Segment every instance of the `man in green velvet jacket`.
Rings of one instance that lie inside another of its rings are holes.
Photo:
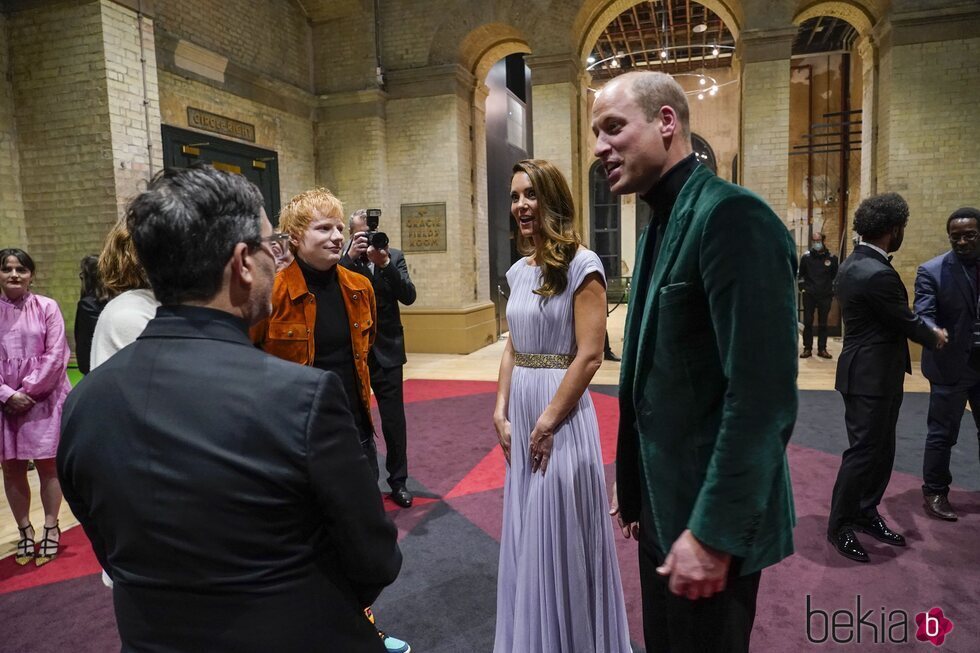
[[[654,220],[639,239],[625,338],[620,390],[621,415],[617,463],[617,489],[620,524],[626,537],[639,538],[645,638],[648,651],[747,651],[761,570],[792,554],[795,517],[785,451],[797,414],[796,256],[793,242],[784,225],[759,196],[719,178],[700,164],[690,145],[689,111],[685,93],[673,79],[663,73],[630,73],[616,78],[603,88],[594,105],[595,154],[603,163],[614,194],[637,193],[651,205]]]

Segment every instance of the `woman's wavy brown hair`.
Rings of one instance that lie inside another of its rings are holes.
[[[542,285],[532,292],[546,298],[560,294],[567,288],[569,266],[581,244],[581,239],[574,227],[575,210],[572,195],[565,177],[557,167],[545,160],[528,159],[517,162],[513,168],[513,175],[522,172],[527,174],[538,201],[538,236],[535,241],[518,234],[517,248],[522,255],[534,257],[542,272]]]
[[[128,290],[151,288],[142,266],[138,261],[134,246],[126,225],[125,218],[117,221],[108,233],[102,250],[99,256],[98,267],[104,289],[110,299]]]

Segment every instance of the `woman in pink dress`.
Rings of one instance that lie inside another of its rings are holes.
[[[0,250],[0,399],[3,405],[0,421],[0,455],[6,496],[20,533],[14,561],[23,566],[34,560],[39,567],[56,558],[59,548],[60,533],[58,518],[62,495],[55,467],[63,402],[71,387],[66,372],[69,356],[64,322],[57,303],[52,299],[34,294],[30,290],[35,271],[34,261],[24,250],[10,248]],[[45,514],[44,530],[40,541],[35,544],[36,534],[29,517],[31,497],[27,474],[29,460],[33,460],[39,476],[41,499]]]

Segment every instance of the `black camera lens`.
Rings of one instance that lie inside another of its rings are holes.
[[[389,243],[389,237],[383,232],[374,232],[369,234],[369,244],[376,249],[383,249],[388,247]]]

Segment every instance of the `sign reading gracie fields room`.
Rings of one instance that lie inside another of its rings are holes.
[[[402,250],[407,253],[432,252],[447,252],[446,203],[436,203],[434,204],[401,204]]]
[[[242,122],[194,108],[188,106],[187,111],[188,126],[232,137],[255,143],[255,129],[254,125]]]

